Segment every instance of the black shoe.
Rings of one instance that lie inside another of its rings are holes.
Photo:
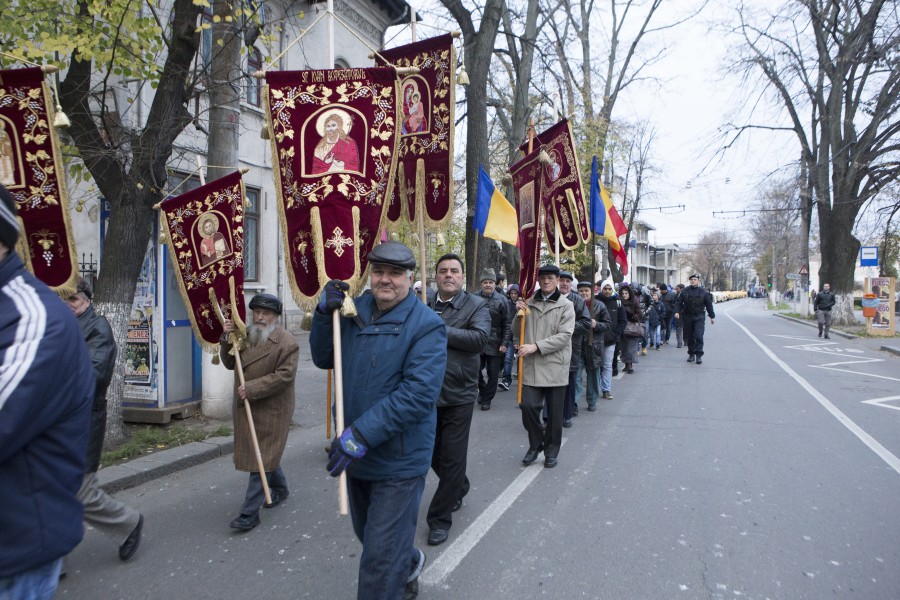
[[[123,543],[119,546],[119,556],[122,561],[127,561],[134,555],[140,545],[143,522],[143,515],[140,514],[138,523]]]
[[[242,531],[249,531],[251,530],[260,524],[260,519],[258,513],[253,515],[240,515],[230,523],[230,528]]]
[[[481,406],[480,410],[485,411],[486,411],[490,410],[491,406],[491,405],[487,403],[482,403]]]
[[[451,512],[456,512],[461,509],[463,502],[461,498],[456,501],[456,502],[451,509]]]
[[[597,410],[596,407],[596,405],[588,405],[587,409],[589,412],[593,412]]]
[[[826,334],[825,336],[824,334],[824,339],[830,339],[830,336]]]
[[[415,600],[418,596],[419,587],[418,584],[418,579],[416,578],[415,580],[407,582],[405,585],[403,600]]]
[[[579,413],[579,409],[577,405],[577,403],[574,408],[574,411],[573,416],[577,417]]]
[[[572,420],[570,419],[565,419],[562,426],[565,428],[571,428],[573,425]]]
[[[271,504],[263,503],[263,508],[271,508],[276,506],[289,496],[289,491],[286,489],[282,490],[270,490]]]
[[[694,355],[689,355],[687,362],[694,362],[695,360],[695,359]]]
[[[613,399],[611,392],[606,391],[608,392],[602,392],[602,396],[604,399],[611,400]]]
[[[677,344],[677,348],[682,348],[682,344],[678,343],[680,344]]]
[[[702,359],[701,357],[697,357],[696,362],[697,366],[698,365],[702,364]]]
[[[556,458],[554,457],[546,457],[544,463],[544,467],[547,468],[553,468],[557,466],[558,462]]]
[[[446,529],[432,529],[429,533],[427,540],[428,545],[434,546],[439,545],[447,541],[450,532]]]
[[[612,372],[612,376],[617,376],[619,372],[618,369],[613,369]]]
[[[537,448],[539,449],[533,450],[529,449],[526,453],[522,460],[522,465],[526,466],[530,465],[535,462],[539,454],[542,450],[542,447]]]
[[[818,338],[819,336],[820,338],[824,335],[823,334],[822,330],[819,330],[818,334]]]

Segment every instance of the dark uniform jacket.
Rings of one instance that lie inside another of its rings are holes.
[[[822,290],[816,294],[813,305],[814,309],[815,310],[831,311],[836,302],[836,298],[834,293],[830,291],[826,291]]]
[[[603,358],[603,348],[605,344],[605,335],[611,328],[611,321],[610,316],[604,303],[595,298],[590,303],[588,308],[591,314],[591,317],[596,323],[591,332],[583,335],[582,344],[583,359],[587,367],[595,370],[602,368]]]
[[[503,294],[495,290],[490,296],[486,297],[479,292],[478,296],[487,303],[490,316],[490,331],[482,353],[486,355],[495,356],[502,355],[498,347],[503,346],[508,347],[512,343],[511,320],[508,307],[509,301]]]
[[[701,286],[687,286],[681,292],[676,301],[674,309],[681,317],[688,316],[695,317],[703,315],[705,309],[711,319],[715,317],[711,295]]]
[[[461,291],[448,304],[444,305],[440,316],[446,326],[447,334],[447,365],[440,394],[437,401],[437,406],[447,406],[474,403],[479,395],[478,380],[480,365],[480,357],[491,328],[491,317],[488,304],[481,296]],[[436,292],[429,290],[428,305],[434,309],[438,296]]]
[[[577,371],[583,360],[583,350],[582,343],[587,333],[591,326],[591,317],[587,309],[584,299],[577,292],[571,291],[565,296],[573,304],[575,313],[575,323],[574,332],[572,336],[572,353],[569,371]]]
[[[92,408],[85,472],[92,473],[98,471],[104,439],[107,411],[106,392],[112,378],[117,351],[111,328],[106,318],[96,313],[92,305],[89,305],[85,311],[77,318],[86,342],[95,378],[95,390]]]

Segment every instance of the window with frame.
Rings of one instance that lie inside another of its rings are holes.
[[[248,281],[259,281],[259,260],[258,256],[259,246],[259,224],[260,220],[259,203],[260,191],[255,189],[246,188],[246,198],[249,204],[244,211],[244,278]]]
[[[261,107],[261,81],[252,75],[254,73],[262,70],[262,57],[260,52],[257,48],[252,48],[248,57],[248,75],[246,78],[246,100],[248,104],[257,107]]]

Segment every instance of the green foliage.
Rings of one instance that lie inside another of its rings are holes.
[[[210,437],[223,437],[231,435],[232,429],[226,425],[222,425],[212,432],[179,427],[174,427],[165,429],[158,426],[149,426],[139,429],[132,434],[125,443],[114,450],[103,452],[101,456],[101,465],[106,466],[124,460],[197,441],[202,441]]]

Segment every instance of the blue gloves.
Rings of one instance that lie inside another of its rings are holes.
[[[346,292],[349,291],[349,284],[343,281],[337,280],[330,280],[324,286],[317,309],[320,313],[329,315],[336,310],[340,310],[344,301]]]
[[[360,460],[364,457],[368,449],[364,444],[365,440],[352,426],[345,429],[340,436],[335,438],[332,443],[329,455],[329,459],[326,467],[332,477],[336,477],[343,473],[352,462]]]

